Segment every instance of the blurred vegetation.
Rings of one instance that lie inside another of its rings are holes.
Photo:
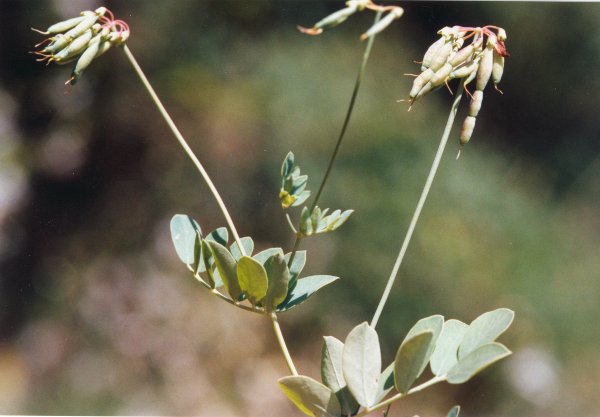
[[[350,129],[321,205],[357,210],[336,234],[308,240],[308,272],[340,275],[343,279],[318,294],[301,308],[281,316],[282,326],[302,374],[316,375],[322,334],[342,338],[357,323],[370,319],[399,248],[446,120],[451,98],[443,89],[416,104],[410,113],[396,100],[407,95],[415,65],[441,26],[494,24],[507,29],[509,52],[501,95],[488,91],[473,138],[457,162],[450,146],[379,326],[386,364],[409,327],[420,317],[436,313],[469,321],[482,312],[502,305],[516,310],[516,322],[504,338],[514,356],[461,387],[440,386],[392,409],[392,415],[438,416],[460,402],[465,416],[598,416],[600,288],[600,120],[597,115],[600,88],[600,5],[595,3],[407,2],[404,16],[377,38]],[[168,221],[174,213],[191,213],[207,231],[225,223],[196,171],[177,146],[119,50],[110,51],[89,69],[75,88],[64,88],[69,69],[37,64],[28,53],[40,39],[29,27],[42,27],[100,4],[78,0],[31,1],[3,0],[0,7],[0,174],[0,413],[95,414],[297,415],[275,384],[287,371],[266,321],[226,306],[207,294],[179,264],[170,241]],[[129,45],[218,186],[242,234],[252,236],[260,247],[280,245],[289,250],[292,239],[278,203],[280,163],[290,149],[317,188],[346,110],[364,46],[357,38],[371,23],[372,15],[358,16],[317,38],[298,34],[296,24],[308,25],[340,7],[341,2],[291,1],[107,1],[106,5],[133,29]]]

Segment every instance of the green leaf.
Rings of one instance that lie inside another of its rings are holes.
[[[394,387],[394,362],[392,362],[381,374],[378,381],[378,393],[376,399],[376,403],[379,403]]]
[[[460,407],[459,405],[454,405],[456,406],[453,406],[449,412],[448,411],[447,417],[459,417]]]
[[[315,275],[307,277],[298,280],[294,289],[289,292],[285,300],[277,307],[277,311],[281,312],[286,311],[304,302],[305,301],[321,288],[340,278],[328,275]]]
[[[237,275],[240,288],[245,293],[252,304],[254,305],[264,298],[267,293],[268,285],[268,280],[266,271],[262,264],[251,257],[243,256],[240,259],[237,265]]]
[[[287,376],[278,380],[279,385],[287,397],[303,412],[308,416],[317,417],[339,417],[341,414],[341,408],[336,396],[333,391],[324,385],[307,376]]]
[[[283,255],[283,250],[280,248],[271,248],[264,250],[252,256],[252,258],[264,265],[267,260],[271,257],[276,254],[279,254]]]
[[[286,156],[283,162],[281,170],[281,174],[282,178],[284,178],[288,176],[291,172],[295,164],[294,160],[294,156],[293,152],[290,151]]]
[[[302,251],[297,251],[295,255],[291,265],[289,267],[290,274],[290,278],[288,287],[288,291],[290,291],[295,287],[298,277],[305,265],[306,261],[306,250]],[[290,259],[291,253],[287,253],[284,259],[288,264]]]
[[[323,383],[333,391],[334,391],[341,405],[343,415],[351,415],[355,414],[359,407],[359,405],[350,392],[344,378],[342,368],[342,357],[344,344],[334,337],[329,336],[325,336],[322,349],[321,362],[321,376]]]
[[[400,346],[396,354],[394,364],[394,384],[398,392],[405,394],[416,380],[429,360],[429,352],[433,343],[434,333],[430,330],[425,330],[406,338]]]
[[[511,354],[510,350],[500,343],[493,342],[481,346],[467,355],[459,359],[458,363],[447,373],[447,382],[451,384],[458,384],[466,382],[475,375],[490,365],[498,361]]]
[[[311,213],[309,209],[305,206],[302,210],[300,216],[300,222],[299,226],[300,232],[306,236],[311,236],[309,235],[313,234],[313,230],[311,218]]]
[[[220,277],[215,277],[212,266],[214,263],[214,259],[211,251],[206,240],[202,240],[201,245],[201,256],[202,258],[198,270],[200,271],[202,268],[206,273],[206,274],[210,287],[214,289],[223,285],[223,283]]]
[[[214,241],[224,246],[227,246],[228,240],[228,232],[225,227],[221,227],[211,232],[206,236],[204,240],[209,241]],[[212,254],[209,250],[209,253],[207,257],[209,266],[214,266],[214,259],[212,258]],[[198,269],[198,272],[206,272],[206,264],[201,262]],[[206,255],[202,254],[202,256],[206,258]]]
[[[187,215],[177,214],[171,218],[170,227],[172,240],[177,254],[181,261],[189,265],[194,265],[199,257],[198,251],[201,237],[201,229],[197,222]]]
[[[459,360],[472,352],[481,346],[489,343],[493,341],[505,331],[506,331],[511,324],[514,318],[514,312],[506,308],[502,308],[485,313],[481,315],[472,322],[466,332],[458,350],[458,356]]]
[[[361,406],[368,407],[374,404],[376,399],[378,388],[378,381],[381,371],[381,356],[378,336],[375,330],[366,321],[353,329],[346,338],[343,351],[342,364],[344,378],[350,391]]]
[[[297,207],[303,203],[310,197],[311,193],[309,190],[304,190],[300,192],[300,191],[296,194],[295,195],[296,199],[295,200],[292,204],[293,207]]]
[[[251,256],[254,248],[254,243],[251,237],[246,236],[241,238],[240,240],[246,256]],[[230,251],[236,261],[238,261],[242,256],[241,252],[236,241],[230,247]]]
[[[431,331],[433,335],[429,348],[426,354],[424,362],[417,375],[416,378],[420,376],[426,367],[429,360],[435,348],[437,339],[442,330],[444,322],[444,317],[440,315],[433,315],[418,321],[409,331],[405,339],[406,340],[426,330]]]
[[[268,312],[273,311],[279,304],[285,300],[288,292],[288,286],[290,274],[282,253],[276,253],[267,260],[264,265],[268,279],[268,288],[265,296],[262,302]]]
[[[470,326],[458,320],[451,319],[445,322],[441,332],[436,342],[436,346],[430,360],[431,369],[434,375],[439,376],[443,376],[457,363],[458,359],[457,352],[465,333]]]
[[[213,254],[220,278],[221,278],[225,287],[233,300],[238,300],[242,292],[238,282],[237,273],[237,265],[235,260],[226,247],[215,241],[206,241]]]

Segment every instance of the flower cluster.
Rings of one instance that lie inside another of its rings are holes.
[[[504,67],[504,58],[509,56],[504,43],[507,37],[504,29],[495,26],[471,27],[454,26],[442,28],[438,33],[442,36],[428,48],[421,63],[421,72],[415,79],[408,97],[411,107],[414,102],[428,93],[444,85],[450,80],[457,78],[464,79],[464,86],[471,99],[467,116],[464,122],[460,135],[460,142],[462,146],[470,140],[483,99],[483,91],[491,77],[497,90],[501,92],[497,86],[501,79]],[[476,83],[475,90],[472,94],[466,88],[474,79]],[[464,46],[465,40],[472,39],[468,45]]]
[[[346,7],[324,18],[315,24],[313,27],[309,28],[298,26],[298,29],[303,33],[311,35],[317,35],[322,34],[323,30],[332,28],[342,23],[355,13],[366,9],[383,13],[388,12],[385,16],[372,25],[371,28],[361,35],[361,40],[365,40],[381,32],[391,24],[395,20],[399,18],[403,15],[404,11],[400,6],[382,6],[375,4],[370,0],[347,0]]]
[[[39,43],[36,47],[46,46],[42,49],[33,53],[41,57],[37,61],[50,63],[54,62],[61,65],[77,60],[71,76],[66,84],[75,84],[85,70],[93,60],[103,54],[114,45],[121,45],[129,36],[129,27],[123,20],[115,20],[111,11],[104,7],[100,7],[94,11],[84,11],[78,16],[52,25],[45,31],[34,30],[44,35],[53,35]]]

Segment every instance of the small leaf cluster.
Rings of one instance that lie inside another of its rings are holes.
[[[300,169],[295,163],[295,158],[293,153],[289,152],[283,162],[281,170],[281,188],[279,196],[283,209],[299,206],[309,198],[311,194],[310,190],[306,190],[308,175],[300,175]]]
[[[177,214],[172,218],[170,226],[172,239],[177,253],[180,259],[203,285],[222,298],[231,303],[257,313],[283,312],[295,307],[305,301],[321,288],[339,278],[331,275],[316,275],[298,278],[306,262],[306,251],[298,251],[292,260],[290,253],[285,254],[281,248],[269,248],[253,255],[254,243],[250,237],[244,237],[240,239],[243,251],[236,242],[228,243],[229,238],[227,229],[223,227],[215,230],[204,236],[198,223],[187,215]]]
[[[294,155],[291,151],[286,155],[281,168],[281,189],[279,195],[283,210],[301,205],[312,194],[306,188],[309,176],[300,174],[300,167],[296,165]],[[305,206],[300,213],[299,231],[292,226],[292,230],[300,237],[306,237],[333,231],[337,229],[348,220],[354,210],[348,210],[342,211],[338,209],[330,213],[328,208],[322,210],[316,205],[312,210]]]
[[[470,325],[454,319],[446,320],[439,314],[419,320],[409,331],[397,350],[394,361],[381,372],[382,364],[378,333],[366,322],[355,327],[343,342],[329,335],[324,338],[321,360],[321,383],[307,376],[290,376],[279,379],[279,384],[286,395],[305,414],[315,417],[333,417],[363,415],[380,408],[435,383],[445,381],[451,384],[462,384],[490,365],[512,353],[504,346],[494,341],[510,326],[514,317],[513,311],[503,308],[480,315]],[[414,384],[423,373],[428,364],[434,377],[420,386]],[[460,407],[453,407],[448,415],[457,416]],[[398,393],[384,402],[385,397],[394,390]]]

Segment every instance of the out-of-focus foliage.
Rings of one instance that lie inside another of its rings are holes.
[[[355,325],[371,317],[391,268],[444,125],[451,98],[440,91],[418,102],[409,114],[396,100],[407,96],[417,61],[443,25],[497,25],[507,29],[509,53],[502,82],[504,95],[487,92],[475,134],[457,162],[451,145],[378,328],[384,365],[390,363],[403,336],[416,319],[436,313],[466,321],[500,305],[515,310],[517,319],[504,340],[515,355],[465,385],[440,387],[406,402],[399,414],[444,415],[452,404],[462,404],[462,415],[531,416],[598,415],[597,382],[599,378],[600,260],[600,120],[597,115],[600,80],[600,5],[592,3],[407,2],[403,17],[377,37],[349,131],[320,205],[355,209],[351,218],[338,232],[308,239],[305,274],[328,273],[342,278],[319,292],[305,307],[282,315],[281,324],[301,373],[317,378],[322,334],[343,338]],[[69,70],[39,65],[28,53],[39,39],[29,28],[40,27],[100,4],[68,0],[32,1],[0,1],[0,202],[0,409],[1,413],[100,414],[292,415],[296,412],[279,390],[276,380],[288,373],[265,319],[247,314],[210,297],[179,261],[169,236],[169,221],[175,213],[188,213],[208,231],[223,225],[221,214],[192,166],[174,142],[118,48],[111,49],[72,89],[64,86]],[[358,38],[373,16],[360,16],[315,39],[297,33],[296,24],[308,25],[339,8],[335,2],[261,1],[137,1],[106,3],[132,27],[128,43],[224,196],[241,233],[253,237],[257,251],[277,245],[288,251],[293,242],[278,200],[281,161],[291,149],[315,185],[322,175],[345,113],[364,46]]]

